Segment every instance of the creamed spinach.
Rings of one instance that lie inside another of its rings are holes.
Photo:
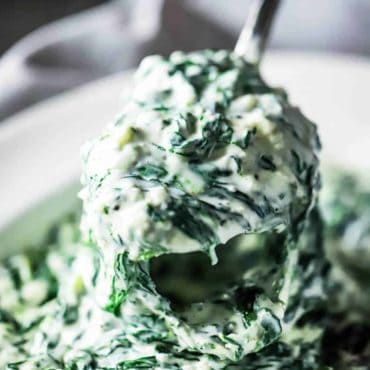
[[[75,217],[60,222],[39,252],[30,251],[7,259],[0,266],[0,367],[10,369],[112,370],[117,369],[210,370],[233,369],[323,369],[366,365],[370,349],[364,313],[367,307],[359,298],[355,318],[344,302],[347,296],[359,296],[364,283],[363,267],[352,262],[359,248],[367,254],[368,209],[365,191],[357,189],[359,200],[356,204],[343,202],[341,197],[324,196],[320,206],[316,203],[319,188],[318,157],[319,143],[315,126],[290,104],[284,91],[269,87],[261,78],[257,66],[249,64],[231,52],[206,50],[187,54],[177,51],[167,59],[157,56],[145,58],[136,73],[134,85],[118,116],[99,137],[86,144],[82,150],[83,165],[82,184],[83,215],[79,229]],[[340,345],[331,343],[348,332],[352,334]],[[350,346],[353,335],[362,338],[362,345]],[[331,183],[325,188],[328,194],[340,194]],[[351,252],[341,247],[350,240],[353,245]]]

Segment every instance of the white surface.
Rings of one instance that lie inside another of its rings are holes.
[[[88,85],[45,102],[17,115],[0,125],[0,231],[4,229],[25,212],[78,179],[80,171],[79,147],[88,138],[96,135],[117,112],[122,90],[130,85],[130,74],[123,73]],[[264,75],[269,82],[282,86],[288,90],[292,102],[297,103],[308,117],[318,123],[323,146],[323,158],[327,161],[336,161],[347,166],[370,169],[370,127],[368,91],[370,84],[370,62],[346,57],[309,54],[279,54],[267,55],[263,67]],[[39,223],[50,222],[60,210],[68,208],[75,200],[70,193],[61,198],[62,202],[53,203],[54,213],[43,210]],[[22,231],[18,237],[20,241],[30,235]],[[32,220],[37,216],[32,212]]]

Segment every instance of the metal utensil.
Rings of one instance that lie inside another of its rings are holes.
[[[253,0],[247,18],[234,49],[235,53],[243,57],[248,62],[257,64],[260,62],[267,43],[274,17],[281,2],[281,0]]]

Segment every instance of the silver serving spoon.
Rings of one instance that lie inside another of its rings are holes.
[[[274,17],[281,2],[281,0],[253,0],[245,23],[236,44],[234,51],[236,54],[244,58],[248,62],[257,64],[260,62],[267,43]]]

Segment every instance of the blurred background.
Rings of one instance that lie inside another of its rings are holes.
[[[0,120],[5,118],[36,102],[76,86],[135,66],[143,56],[153,53],[167,54],[176,49],[190,50],[208,47],[217,48],[232,48],[244,21],[251,1],[246,0],[39,0],[1,0],[0,9]],[[270,44],[271,49],[333,53],[343,53],[366,57],[370,57],[370,0],[284,0],[277,17]]]

